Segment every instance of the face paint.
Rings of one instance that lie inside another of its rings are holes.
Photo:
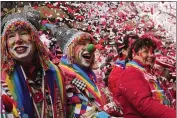
[[[17,30],[19,31],[12,32],[8,34],[7,35],[7,42],[8,50],[10,54],[12,57],[13,58],[20,62],[23,61],[27,61],[32,59],[33,58],[34,50],[35,52],[35,47],[34,43],[31,42],[31,37],[28,31],[24,30]]]
[[[91,64],[94,60],[94,52],[88,52],[87,48],[90,43],[89,41],[86,41],[82,42],[75,46],[74,52],[75,50],[74,61],[75,63],[83,67],[88,67],[86,68],[90,67]]]

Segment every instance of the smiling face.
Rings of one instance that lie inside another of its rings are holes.
[[[150,65],[152,67],[154,65],[155,59],[153,48],[151,47],[149,50],[149,54],[147,55],[149,55],[146,62],[146,65]]]
[[[138,51],[134,58],[139,60],[140,61],[144,64],[146,64],[147,60],[149,56],[149,51],[151,50],[147,47],[144,47]]]
[[[82,41],[79,41],[78,45],[75,46],[74,51],[75,52],[74,59],[74,63],[75,63],[83,67],[87,67],[86,68],[90,67],[94,60],[94,51],[90,53],[90,52],[87,51],[87,49],[88,45],[92,42],[88,41],[84,40],[85,41],[80,40]]]
[[[144,64],[148,65],[153,66],[155,59],[154,53],[153,52],[153,48],[151,47],[149,48],[145,46],[146,47],[144,47],[138,51],[136,56],[134,57],[139,60]]]
[[[16,30],[18,31],[14,31],[7,34],[7,44],[8,50],[10,54],[12,57],[13,58],[19,62],[23,63],[26,62],[32,61],[33,57],[34,57],[35,47],[34,43],[32,42],[30,33],[26,30]]]

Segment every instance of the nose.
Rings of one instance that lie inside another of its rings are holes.
[[[87,47],[87,51],[91,53],[92,52],[95,50],[95,46],[92,44],[88,44]]]
[[[15,41],[17,44],[21,44],[23,42],[20,35],[18,34],[20,33],[16,33],[15,36]]]

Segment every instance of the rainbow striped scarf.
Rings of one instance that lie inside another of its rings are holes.
[[[157,80],[152,78],[154,77],[149,73],[147,72],[145,68],[136,62],[137,61],[131,60],[133,61],[129,61],[126,65],[126,67],[133,67],[137,68],[142,72],[143,72],[145,78],[148,82],[151,89],[151,91],[153,94],[153,98],[158,101],[162,104],[169,106],[170,106],[170,103],[166,96],[164,91]]]
[[[76,76],[76,78],[86,83],[86,87],[85,91],[89,98],[90,97],[94,97],[97,102],[101,105],[103,105],[103,100],[102,102],[101,94],[100,94],[98,89],[94,82],[92,81],[91,80],[87,73],[77,65],[76,64],[72,64],[70,65],[67,60],[66,56],[63,56],[61,59],[60,65],[59,65],[62,70],[63,71],[69,73],[74,73]],[[96,79],[96,77],[93,71],[92,70],[88,70],[86,71],[90,71],[90,72],[94,77],[95,81]]]
[[[20,113],[21,118],[22,117],[26,115],[28,115],[29,118],[33,118],[34,116],[34,112],[33,103],[28,89],[26,83],[24,76],[20,67],[20,65],[16,64],[14,68],[14,72],[10,75],[4,72],[2,72],[2,81],[6,83],[11,94],[17,105],[13,105],[13,110],[12,112],[15,117],[16,117],[19,115],[17,111],[17,108]],[[65,108],[65,100],[64,96],[65,94],[65,90],[63,78],[59,69],[51,62],[49,62],[49,69],[45,73],[44,80],[45,78],[46,84],[47,84],[52,98],[52,103],[54,107],[55,105],[53,104],[57,101],[55,101],[55,96],[54,83],[56,82],[57,85],[60,91],[60,94],[63,111]]]
[[[131,61],[129,61],[126,65],[126,67],[131,67],[131,66],[139,69],[144,72],[145,70],[146,69],[135,61],[133,60]]]

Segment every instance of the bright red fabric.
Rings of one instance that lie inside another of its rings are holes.
[[[176,111],[168,107],[163,105],[156,101],[152,98],[152,93],[147,80],[144,79],[144,75],[143,74],[139,69],[132,67],[127,67],[122,73],[120,77],[117,81],[117,85],[116,98],[120,103],[122,105],[124,114],[124,118],[176,118]],[[118,68],[117,73],[120,71]],[[114,73],[116,73],[116,70],[114,70]]]
[[[116,83],[119,78],[120,78],[121,72],[123,72],[123,68],[121,66],[117,66],[115,65],[112,70],[109,77],[108,82],[108,87],[113,94],[114,95],[116,95],[117,88],[116,87]]]

